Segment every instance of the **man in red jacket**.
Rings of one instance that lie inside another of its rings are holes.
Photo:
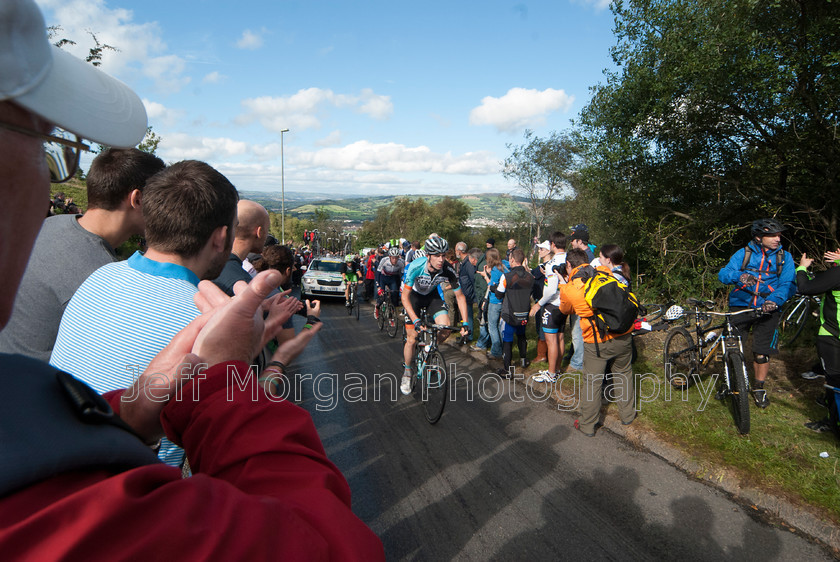
[[[158,355],[132,388],[101,398],[79,381],[41,362],[15,355],[0,355],[0,379],[7,404],[0,411],[0,550],[4,559],[52,560],[85,558],[187,560],[229,559],[384,559],[379,539],[351,512],[348,483],[326,456],[308,413],[277,397],[285,364],[294,359],[320,328],[315,307],[305,330],[276,350],[271,368],[256,376],[246,363],[259,347],[265,326],[258,310],[264,298],[279,282],[278,272],[263,272],[232,299],[205,280],[195,301],[204,314],[188,326]],[[73,177],[80,147],[78,139],[57,138],[59,149],[43,143],[56,124],[92,141],[119,147],[131,147],[143,138],[147,123],[141,100],[124,85],[48,44],[44,20],[33,0],[4,0],[0,4],[0,196],[13,212],[0,225],[0,326],[8,321],[16,290],[41,221],[49,192],[49,181]],[[150,447],[165,435],[186,449],[194,476],[183,479],[180,470],[158,463]]]

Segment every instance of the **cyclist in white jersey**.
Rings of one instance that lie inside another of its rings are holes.
[[[556,240],[552,235],[552,248],[555,252],[551,260],[546,264],[544,272],[545,278],[542,298],[534,304],[530,312],[532,316],[538,315],[537,319],[545,336],[547,349],[548,369],[541,371],[533,377],[534,381],[552,383],[556,381],[559,368],[565,349],[564,330],[567,317],[559,311],[560,299],[559,286],[567,283],[562,274],[565,270],[565,247],[564,239],[558,247]]]
[[[401,381],[400,391],[405,395],[411,393],[411,379],[412,373],[409,367],[412,363],[416,339],[416,330],[420,328],[420,319],[418,315],[421,308],[426,308],[427,314],[436,324],[449,326],[450,319],[446,305],[438,293],[437,286],[445,282],[450,283],[454,291],[459,310],[463,319],[467,317],[466,299],[460,289],[458,282],[458,276],[453,267],[444,258],[444,254],[449,248],[447,241],[439,236],[432,236],[426,242],[424,248],[427,257],[413,259],[407,270],[401,297],[402,303],[405,311],[407,339],[404,349],[404,371]],[[461,336],[466,335],[469,326],[465,320],[461,325]],[[439,335],[441,343],[450,335],[450,331],[441,331]]]

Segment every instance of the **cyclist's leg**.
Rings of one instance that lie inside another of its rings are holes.
[[[764,386],[769,370],[769,361],[771,356],[778,354],[778,346],[777,327],[781,317],[781,311],[777,310],[770,315],[757,318],[753,326],[753,336],[752,347],[754,358],[754,378],[753,393],[756,404],[763,408],[769,406],[769,400]]]
[[[450,319],[449,312],[444,301],[438,297],[432,300],[427,307],[427,312],[433,319],[436,324],[444,326],[450,326]],[[438,342],[441,343],[447,339],[452,332],[449,330],[441,330],[438,335]],[[432,292],[435,296],[438,293]]]

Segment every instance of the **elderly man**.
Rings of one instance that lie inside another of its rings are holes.
[[[129,390],[100,397],[84,384],[42,362],[18,355],[0,355],[0,375],[6,400],[0,419],[0,509],[5,523],[0,527],[0,553],[17,559],[76,558],[82,550],[103,558],[195,559],[276,558],[385,559],[380,541],[350,511],[350,491],[341,473],[327,460],[309,415],[288,402],[273,402],[265,392],[254,395],[229,383],[227,372],[249,373],[247,363],[262,339],[262,316],[255,313],[279,276],[267,271],[232,300],[205,281],[196,302],[207,314],[180,332]],[[56,124],[99,143],[126,148],[142,140],[147,124],[141,100],[125,86],[49,44],[42,15],[33,0],[4,0],[0,5],[0,195],[15,212],[0,223],[0,327],[8,322],[17,288],[44,215],[49,186],[44,141]],[[183,443],[193,462],[193,478],[182,479],[180,470],[160,464],[148,446],[164,435]],[[321,326],[317,323],[275,352],[276,371],[296,357]],[[72,177],[81,143],[64,138],[59,141],[74,150],[59,152],[61,176]],[[267,376],[262,388],[270,390],[277,377]]]
[[[475,276],[475,264],[470,258],[466,243],[462,241],[456,244],[455,249],[456,256],[460,263],[460,267],[458,271],[460,287],[467,301],[467,313],[468,331],[467,335],[459,338],[458,343],[462,345],[467,345],[472,340],[473,312],[473,307],[475,300],[474,284]]]

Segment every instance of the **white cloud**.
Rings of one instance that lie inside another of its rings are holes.
[[[262,47],[264,43],[262,35],[253,31],[246,29],[236,43],[237,49],[256,50]]]
[[[348,107],[378,120],[387,119],[394,110],[389,96],[378,95],[369,89],[362,90],[359,95],[336,94],[331,90],[312,87],[300,90],[291,96],[277,97],[266,96],[242,100],[242,104],[247,112],[237,118],[237,123],[246,124],[256,120],[266,129],[277,132],[285,128],[295,130],[316,129],[321,127],[321,117],[329,107],[343,108]]]
[[[525,128],[538,126],[544,124],[547,115],[558,110],[568,111],[574,101],[574,97],[566,94],[564,90],[547,89],[542,91],[533,89],[513,88],[500,98],[488,96],[482,99],[481,105],[473,109],[470,113],[470,125],[491,125],[501,132],[516,132]]]
[[[181,57],[166,54],[167,47],[162,38],[162,30],[157,22],[135,23],[133,11],[124,9],[109,9],[103,0],[38,0],[39,4],[51,12],[47,24],[61,26],[56,39],[63,38],[75,41],[76,45],[64,47],[67,51],[83,59],[95,44],[89,32],[94,34],[99,42],[114,47],[118,51],[104,50],[101,68],[108,73],[127,80],[139,74],[153,80],[161,91],[176,92],[190,80],[182,76],[186,65]]]
[[[181,133],[175,133],[163,136],[159,149],[167,161],[176,161],[188,159],[204,160],[208,161],[220,158],[243,155],[248,151],[248,143],[225,138],[194,137]]]
[[[217,71],[213,71],[204,76],[202,83],[210,84],[214,84],[218,83],[227,78],[225,75],[223,75]]]
[[[339,130],[335,130],[325,137],[314,142],[315,146],[322,147],[330,147],[337,146],[341,144],[341,133]]]
[[[426,146],[410,147],[394,143],[375,144],[368,141],[359,141],[339,148],[327,148],[313,152],[296,152],[293,158],[294,164],[300,168],[325,168],[335,170],[406,172],[429,172],[445,174],[465,174],[474,175],[495,174],[499,173],[499,162],[497,156],[489,152],[468,153],[461,156],[454,156],[450,153],[444,154],[434,153]]]
[[[589,6],[594,6],[596,11],[602,11],[606,9],[611,5],[613,0],[577,0],[577,4],[578,3]]]
[[[142,100],[145,107],[149,121],[149,124],[155,127],[159,124],[171,127],[175,124],[182,114],[181,110],[172,110],[159,103],[144,99]]]

